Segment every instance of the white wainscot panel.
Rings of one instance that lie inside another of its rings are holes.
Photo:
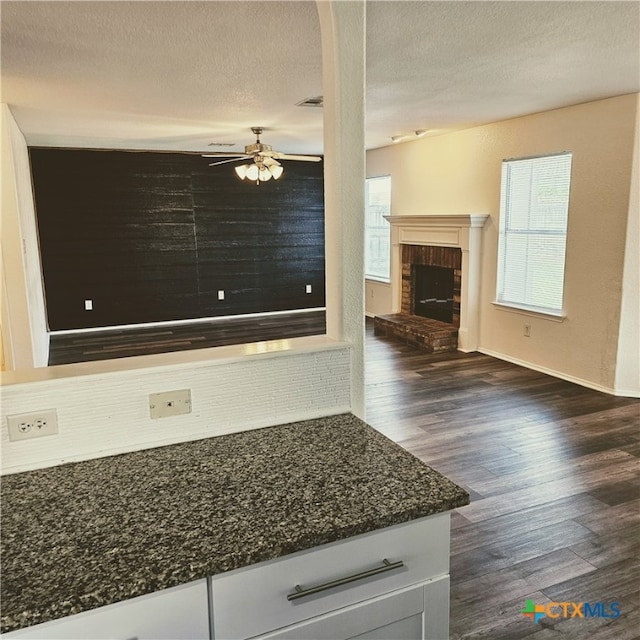
[[[2,386],[2,473],[11,473],[131,451],[342,413],[350,411],[350,348],[344,344],[306,352],[260,353],[220,361],[214,359],[171,365],[44,380]],[[14,442],[9,441],[6,416],[56,408],[59,433],[55,435]],[[184,389],[191,390],[191,413],[156,419],[150,417],[149,394]]]

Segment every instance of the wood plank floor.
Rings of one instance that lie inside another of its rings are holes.
[[[325,333],[325,311],[315,311],[213,320],[186,324],[105,330],[68,334],[53,334],[50,339],[49,365],[54,365],[196,349],[269,340],[277,340]]]
[[[425,354],[390,339],[375,337],[368,325],[366,377],[367,422],[470,491],[472,503],[454,512],[452,522],[451,590],[451,639],[568,639],[613,640],[640,638],[640,401],[609,396],[477,353]],[[545,618],[535,623],[521,614],[528,598],[541,605],[551,602],[620,602],[620,618]]]

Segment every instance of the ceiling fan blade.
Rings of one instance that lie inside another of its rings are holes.
[[[235,157],[247,157],[246,153],[238,152],[213,152],[208,154],[201,154],[201,157],[209,158],[220,157],[228,157],[226,158]]]
[[[304,155],[293,155],[287,154],[275,153],[273,157],[275,158],[287,160],[305,161],[312,162],[319,162],[322,158],[318,156]]]
[[[263,156],[262,159],[262,163],[266,166],[273,166],[278,165],[276,166],[281,166],[281,164],[276,160],[272,157],[268,156]]]
[[[245,159],[251,158],[251,156],[244,155],[244,156],[237,157],[219,161],[218,162],[210,163],[209,166],[215,166],[231,162],[236,162]]]

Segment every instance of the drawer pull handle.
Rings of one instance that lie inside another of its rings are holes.
[[[342,578],[304,589],[297,584],[293,593],[287,594],[287,600],[291,601],[320,592],[325,590],[343,585],[366,578],[382,573],[400,568],[404,566],[403,560],[391,563],[387,559],[383,559],[381,566]]]

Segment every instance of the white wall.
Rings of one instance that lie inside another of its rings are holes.
[[[616,370],[616,392],[622,395],[640,397],[640,338],[639,334],[640,320],[640,93],[637,97],[637,105],[633,163],[624,265],[621,313]]]
[[[364,128],[365,120],[365,4],[363,0],[350,2],[318,0],[317,6],[321,29],[323,74],[325,225],[326,313],[327,335],[353,344],[351,368],[352,410],[355,415],[365,418],[364,378],[364,230],[365,148]]]
[[[480,350],[522,364],[598,389],[614,392],[621,309],[625,250],[637,105],[637,95],[628,95],[532,115],[449,134],[370,151],[367,156],[367,174],[390,173],[393,179],[393,215],[486,212],[490,214],[483,231],[480,337]],[[565,321],[561,322],[498,309],[491,304],[495,294],[501,161],[506,158],[530,156],[566,150],[573,153],[565,284]],[[524,323],[531,324],[531,337],[523,337]],[[637,336],[638,327],[630,322],[624,325]]]
[[[2,204],[1,217],[2,239],[2,328],[3,351],[6,369],[47,366],[49,345],[36,228],[27,145],[7,105],[2,104],[2,133],[1,142],[2,164]]]

